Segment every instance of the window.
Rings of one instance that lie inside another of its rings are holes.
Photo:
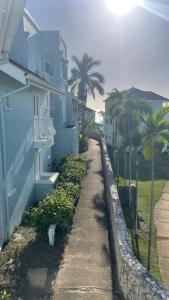
[[[108,119],[106,119],[106,124],[108,124]]]
[[[111,118],[110,123],[112,126],[113,121]]]
[[[33,100],[34,112],[34,116],[38,116],[39,114],[39,95],[34,95]]]
[[[54,74],[54,57],[52,53],[47,53],[45,57],[45,71],[48,75],[53,76]]]
[[[67,63],[65,59],[62,59],[62,73],[63,79],[67,80]]]

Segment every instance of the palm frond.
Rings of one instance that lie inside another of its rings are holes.
[[[104,89],[102,85],[101,86],[100,82],[97,81],[99,80],[94,80],[90,79],[90,83],[92,86],[93,90],[95,90],[95,88],[100,95],[104,95]]]
[[[103,75],[97,72],[94,72],[90,73],[90,78],[95,79],[96,79],[102,84],[104,84],[105,80]]]

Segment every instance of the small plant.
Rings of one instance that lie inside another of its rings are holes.
[[[60,183],[60,188],[64,189],[65,191],[68,195],[69,196],[73,199],[73,204],[76,205],[78,200],[80,196],[80,187],[79,185],[72,182],[68,182],[64,181]]]
[[[4,289],[0,291],[0,300],[6,299],[10,299],[9,298],[11,295],[8,289]]]
[[[70,162],[64,165],[63,172],[61,178],[61,180],[67,179],[65,180],[71,181],[75,183],[80,184],[84,176],[86,171],[86,167],[85,165],[78,162],[70,161]]]
[[[67,229],[69,226],[71,222],[74,211],[74,207],[72,198],[68,195],[64,189],[57,189],[50,194],[36,207],[31,210],[30,215],[31,221],[33,225],[34,225],[37,232],[41,234],[47,233],[50,224],[56,224],[57,229]]]
[[[79,142],[79,147],[80,153],[84,152],[88,150],[88,144],[89,140],[87,136],[83,135],[83,137],[81,134]]]

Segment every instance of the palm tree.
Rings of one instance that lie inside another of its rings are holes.
[[[68,82],[71,88],[71,92],[77,96],[80,101],[81,99],[82,107],[81,105],[82,111],[82,132],[83,134],[84,116],[84,109],[86,105],[87,101],[88,93],[89,95],[90,93],[95,100],[95,92],[97,91],[100,95],[104,95],[104,90],[103,85],[105,81],[103,76],[99,72],[93,71],[93,68],[97,67],[101,65],[101,63],[99,60],[95,60],[90,55],[89,57],[87,53],[83,55],[82,59],[80,59],[75,56],[71,57],[75,65],[71,70],[71,76]]]
[[[107,114],[111,117],[113,122],[112,127],[112,135],[113,139],[112,142],[112,146],[117,147],[118,143],[119,131],[119,125],[120,117],[122,113],[123,109],[123,92],[119,91],[118,89],[114,88],[111,92],[107,94],[108,96],[106,99],[107,102],[108,100],[108,107],[106,113]]]
[[[150,212],[149,228],[148,247],[148,251],[147,268],[150,272],[151,264],[152,241],[152,231],[153,221],[154,189],[154,179],[155,175],[154,170],[154,164],[155,148],[158,143],[162,143],[163,144],[169,141],[169,122],[165,119],[166,116],[169,112],[169,107],[168,106],[161,108],[161,110],[148,115],[141,118],[144,125],[143,132],[142,131],[143,137],[145,156],[145,158],[150,159],[151,159],[151,191]]]

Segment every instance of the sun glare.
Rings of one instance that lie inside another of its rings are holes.
[[[144,0],[105,0],[109,9],[115,14],[120,16],[124,15],[128,13],[138,5],[142,5],[143,1]]]

